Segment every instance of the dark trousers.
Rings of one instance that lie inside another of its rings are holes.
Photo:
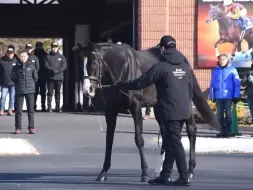
[[[163,129],[163,147],[165,150],[165,159],[163,163],[163,168],[160,174],[163,177],[170,177],[173,168],[174,160],[176,161],[177,168],[181,179],[188,179],[188,173],[186,159],[184,148],[181,141],[181,133],[180,135],[185,120],[183,120],[175,121],[169,120],[164,123],[163,124],[164,128]]]
[[[52,98],[53,96],[53,92],[55,89],[55,98],[56,108],[59,109],[60,107],[60,93],[62,82],[62,81],[51,80],[47,82],[48,94],[48,108],[51,109]]]
[[[23,95],[16,95],[15,98],[15,128],[18,129],[22,129],[22,111],[24,100],[25,97],[27,107],[28,121],[28,129],[34,128],[34,94],[25,94]]]
[[[35,85],[35,100],[34,105],[36,110],[37,104],[36,106],[37,98],[37,97],[40,93],[41,97],[41,105],[42,109],[45,109],[46,95],[46,81],[44,80],[39,79],[37,83]]]
[[[146,107],[145,115],[150,115],[151,111],[151,108],[148,104]]]
[[[222,129],[222,132],[225,133],[231,132],[232,118],[232,100],[228,99],[217,99],[216,101],[217,113],[217,117],[219,122]],[[225,119],[224,116],[224,112],[225,114]]]
[[[253,119],[253,94],[249,94],[251,95],[247,95],[247,98],[250,111],[252,117]],[[252,121],[253,123],[253,120]]]

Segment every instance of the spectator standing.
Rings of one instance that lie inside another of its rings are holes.
[[[38,73],[39,70],[39,65],[40,67],[39,60],[34,54],[34,50],[32,44],[28,43],[27,43],[25,47],[26,51],[28,51],[30,63],[31,61],[32,65],[33,63],[35,67]]]
[[[21,50],[19,56],[20,60],[13,68],[11,74],[11,78],[14,83],[15,87],[16,94],[15,97],[15,133],[18,134],[21,132],[22,128],[22,111],[24,99],[25,97],[27,107],[28,119],[28,129],[30,134],[34,134],[35,133],[34,124],[34,102],[35,84],[38,79],[37,71],[33,63],[29,60],[29,56],[27,51],[25,50]]]
[[[211,77],[209,98],[214,102],[216,102],[218,120],[221,126],[222,130],[218,136],[222,137],[226,137],[231,135],[232,115],[232,102],[236,103],[239,101],[240,97],[240,79],[237,71],[235,67],[230,64],[228,58],[226,54],[221,54],[218,58],[218,62],[217,67],[213,69]],[[225,113],[225,119],[224,116],[224,111]]]
[[[244,92],[247,97],[247,99],[251,115],[252,119],[253,117],[253,64],[252,62],[250,70],[248,71],[246,75],[242,77],[241,84],[244,87],[246,87]],[[253,124],[253,119],[252,122]]]
[[[48,112],[52,112],[52,108],[51,106],[53,94],[54,89],[55,91],[55,98],[56,108],[56,112],[61,112],[60,105],[60,97],[61,87],[64,80],[64,71],[66,70],[67,66],[66,60],[64,56],[59,53],[59,50],[58,43],[54,42],[51,45],[51,50],[48,56],[47,57],[45,64],[45,66],[47,69],[48,75],[49,77],[47,82],[48,94]]]
[[[39,41],[37,42],[36,43],[36,47],[34,51],[34,55],[38,58],[40,67],[39,65],[38,77],[38,81],[36,84],[35,95],[35,99],[34,108],[36,112],[37,104],[37,97],[40,93],[41,99],[41,107],[43,112],[47,111],[46,110],[46,84],[47,74],[46,76],[47,71],[45,67],[45,62],[48,54],[46,52],[43,47],[43,43]]]
[[[9,100],[8,115],[11,116],[14,114],[12,112],[14,108],[15,96],[15,89],[13,81],[11,79],[11,73],[12,69],[16,64],[17,61],[15,53],[15,48],[13,45],[9,45],[6,54],[1,58],[0,63],[0,83],[2,87],[1,90],[1,95],[0,112],[0,116],[4,115],[5,106],[7,94],[9,93]]]

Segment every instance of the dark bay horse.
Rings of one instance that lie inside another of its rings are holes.
[[[156,47],[141,51],[137,51],[126,44],[99,43],[95,44],[88,43],[90,44],[86,47],[79,46],[78,52],[82,55],[88,50],[90,53],[88,57],[88,62],[84,62],[84,73],[83,90],[86,95],[92,99],[95,95],[97,89],[103,90],[105,102],[105,117],[107,125],[106,138],[106,148],[103,168],[96,180],[99,181],[105,181],[107,178],[107,173],[110,168],[111,164],[112,147],[113,143],[117,117],[118,113],[122,110],[129,109],[133,117],[135,129],[135,142],[138,148],[140,154],[142,174],[141,175],[141,181],[145,182],[149,179],[147,170],[148,166],[143,152],[144,146],[142,113],[141,109],[144,103],[153,106],[156,104],[156,89],[154,85],[152,85],[143,90],[130,90],[128,91],[118,90],[114,88],[100,88],[104,85],[111,85],[117,81],[124,80],[130,80],[138,78],[144,72],[149,69],[152,65],[157,63],[161,54],[160,49]],[[197,109],[210,126],[216,130],[220,130],[220,126],[213,112],[204,97],[197,81],[196,76],[194,79],[194,90],[193,101]],[[194,177],[194,169],[196,165],[195,154],[195,145],[197,128],[192,114],[192,116],[186,123],[187,134],[190,141],[190,148],[189,171],[191,177]],[[156,114],[156,110],[154,106],[155,118],[162,129],[162,124],[158,114]]]
[[[217,20],[219,27],[219,35],[220,37],[214,45],[217,57],[219,54],[218,45],[228,42],[233,44],[233,47],[231,55],[234,57],[236,51],[241,52],[241,41],[243,38],[247,41],[249,49],[253,48],[253,29],[252,27],[246,30],[245,34],[241,36],[241,30],[239,24],[233,21],[235,20],[232,19],[227,17],[225,13],[219,6],[219,3],[218,5],[214,5],[210,4],[210,9],[208,13],[208,18],[206,19],[206,23],[209,24]],[[252,22],[253,22],[252,18],[247,18]]]

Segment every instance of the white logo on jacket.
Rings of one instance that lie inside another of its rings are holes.
[[[182,69],[177,69],[174,71],[173,72],[174,77],[178,77],[178,79],[182,79],[186,74],[186,72]]]

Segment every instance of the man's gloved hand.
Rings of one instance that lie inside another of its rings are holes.
[[[236,104],[241,100],[239,98],[235,98],[232,100],[234,104]]]

